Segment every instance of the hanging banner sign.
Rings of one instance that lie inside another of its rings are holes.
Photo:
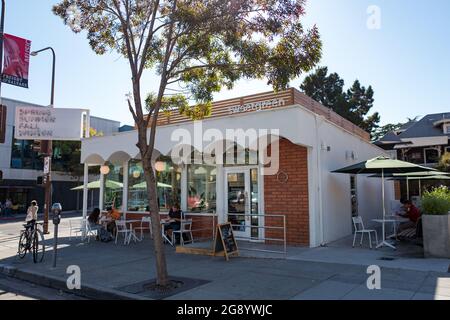
[[[65,140],[80,141],[83,133],[83,114],[87,111],[83,109],[55,108],[17,106],[15,114],[15,125],[14,138],[20,140]]]
[[[25,88],[28,88],[29,64],[30,59],[31,41],[8,34],[4,34],[4,64],[2,78],[2,82],[5,83]]]

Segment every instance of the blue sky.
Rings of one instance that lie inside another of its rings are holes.
[[[308,0],[305,26],[317,24],[323,40],[323,57],[320,65],[328,66],[331,71],[339,73],[349,86],[356,78],[364,85],[373,85],[375,92],[375,102],[374,111],[380,112],[382,123],[398,122],[417,115],[422,116],[429,113],[450,111],[450,0],[413,1],[396,0]],[[74,34],[51,11],[51,6],[59,1],[49,0],[7,0],[7,12],[5,32],[32,40],[32,50],[52,45],[57,54],[57,81],[55,107],[90,108],[93,115],[119,120],[124,124],[133,124],[125,102],[125,94],[130,91],[129,71],[125,60],[113,54],[98,56],[92,53],[84,34]],[[29,89],[18,88],[4,84],[2,88],[2,96],[46,105],[49,104],[51,60],[50,54],[42,54],[31,59]],[[234,89],[216,94],[216,99],[222,99],[271,90],[263,81],[239,81]],[[371,5],[377,5],[381,11],[381,30],[370,30],[367,26],[367,8]],[[143,92],[156,91],[155,76],[149,70],[143,80]],[[302,77],[291,82],[291,86],[299,87]]]

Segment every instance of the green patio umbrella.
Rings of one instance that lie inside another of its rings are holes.
[[[450,173],[435,170],[433,171],[422,171],[418,172],[398,173],[388,174],[387,172],[385,175],[385,179],[386,177],[405,178],[413,178],[413,177],[421,179],[426,179],[426,177],[433,176],[450,176]],[[380,178],[382,174],[376,174],[369,176],[370,177],[376,177]]]
[[[410,198],[409,193],[409,181],[413,180],[417,180],[419,184],[419,196],[421,196],[422,190],[421,185],[421,181],[424,180],[450,180],[450,176],[447,174],[438,174],[440,175],[435,175],[415,176],[394,176],[389,179],[390,180],[406,180],[407,191],[408,199]]]
[[[132,188],[139,189],[146,189],[147,187],[145,180],[144,182],[139,183],[132,186]],[[157,187],[164,188],[172,188],[172,186],[171,185],[159,182],[157,182]]]
[[[382,229],[383,237],[383,241],[376,248],[386,245],[394,249],[396,248],[385,240],[385,220],[386,216],[385,203],[385,186],[384,179],[386,174],[407,173],[413,172],[436,171],[435,169],[430,168],[398,160],[391,159],[383,156],[381,156],[346,167],[331,172],[336,173],[359,174],[381,174],[382,184],[382,195],[383,217]]]
[[[123,188],[123,184],[122,183],[111,180],[106,180],[105,183],[106,188],[113,189],[118,189]],[[100,181],[98,180],[94,181],[93,181],[87,184],[87,188],[90,189],[99,189],[100,187]],[[80,190],[83,190],[84,186],[85,185],[80,185],[69,190],[77,191]]]
[[[407,195],[407,199],[410,200],[409,185],[409,180],[418,180],[419,184],[419,193],[421,193],[421,180],[450,180],[450,173],[438,171],[419,171],[421,172],[398,173],[390,174],[386,174],[385,177],[392,177],[388,180],[406,180]],[[374,177],[379,178],[382,176],[379,174],[375,174],[368,177]]]

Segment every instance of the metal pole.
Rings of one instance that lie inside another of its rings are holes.
[[[45,195],[44,216],[44,224],[43,228],[44,230],[44,234],[48,234],[49,209],[51,202],[51,176],[52,144],[52,140],[49,140],[47,146],[47,150],[45,150],[46,157],[49,157],[49,171],[47,175],[45,186]],[[37,51],[31,52],[34,56],[43,51],[50,50],[52,53],[53,60],[52,67],[52,80],[51,85],[50,108],[54,107],[55,82],[56,59],[56,55],[54,49],[50,47],[45,48]]]
[[[384,173],[384,169],[382,169],[382,197],[383,215],[382,232],[383,244],[385,241],[385,190]]]
[[[82,238],[84,239],[86,236],[86,229],[85,225],[87,216],[87,204],[88,198],[87,200],[88,190],[87,186],[88,182],[88,175],[89,167],[87,163],[84,163],[84,170],[83,189],[83,203],[82,211],[83,215],[82,228]]]
[[[419,184],[419,197],[423,196],[422,195],[421,183],[421,179],[418,180]]]
[[[54,240],[53,257],[53,265],[52,263],[53,268],[56,268],[57,254],[57,249],[58,231],[58,224],[54,223]]]
[[[0,25],[0,104],[2,99],[1,94],[2,78],[3,70],[3,57],[4,37],[4,32],[5,12],[5,0],[2,0],[1,18]]]
[[[410,200],[410,196],[409,183],[409,179],[407,175],[406,178],[406,185],[407,195],[407,199]]]

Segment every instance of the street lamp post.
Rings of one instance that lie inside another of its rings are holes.
[[[5,12],[5,0],[2,0],[2,4],[0,26],[0,102],[1,100],[1,91],[3,72],[3,54],[4,36],[4,32]]]
[[[48,172],[46,173],[45,192],[44,218],[44,225],[43,229],[45,234],[48,234],[49,209],[51,201],[51,171],[52,149],[52,140],[48,140],[44,152],[46,157],[48,157],[47,163],[48,165]],[[52,52],[53,59],[52,70],[52,78],[51,91],[50,108],[54,108],[54,102],[55,80],[55,75],[56,57],[54,49],[50,47],[45,48],[37,51],[30,52],[32,56],[37,56],[41,52],[49,50]]]

